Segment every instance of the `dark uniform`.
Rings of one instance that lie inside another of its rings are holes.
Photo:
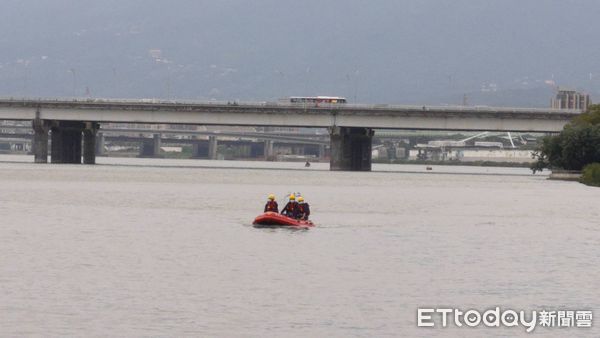
[[[297,217],[298,219],[307,220],[309,219],[310,212],[310,208],[308,203],[304,202],[305,203],[299,203],[298,206],[298,212]]]
[[[277,202],[273,200],[269,200],[266,204],[264,210],[264,212],[273,212],[277,213],[279,212],[278,208],[278,204]]]
[[[292,218],[297,218],[298,212],[298,206],[299,204],[294,200],[290,201],[289,201],[283,209],[281,213],[282,214]]]

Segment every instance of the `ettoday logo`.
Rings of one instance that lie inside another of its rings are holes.
[[[464,311],[462,310],[450,308],[419,308],[417,311],[417,327],[433,327],[440,326],[446,328],[451,322],[457,327],[474,327],[483,325],[487,327],[513,327],[522,326],[529,333],[534,331],[537,326],[550,327],[578,327],[583,328],[592,326],[592,320],[593,316],[592,311],[586,310],[582,310],[574,311],[570,310],[550,311],[545,310],[539,311],[517,311],[509,309],[503,311],[499,306],[482,312],[474,309]]]

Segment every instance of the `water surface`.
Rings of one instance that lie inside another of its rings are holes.
[[[0,335],[100,336],[295,336],[501,336],[521,334],[525,329],[417,329],[415,309],[429,305],[484,309],[495,306],[525,310],[550,309],[592,309],[600,316],[598,291],[600,247],[600,190],[576,183],[553,181],[522,168],[434,167],[430,173],[424,166],[374,166],[375,173],[328,172],[326,163],[304,168],[302,163],[237,162],[99,158],[97,166],[33,165],[30,157],[0,155]],[[306,231],[255,229],[250,225],[270,192],[280,197],[299,190],[310,203],[317,228]],[[597,329],[550,330],[536,329],[537,336],[598,336]]]

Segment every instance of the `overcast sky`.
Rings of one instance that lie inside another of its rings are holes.
[[[597,42],[600,29],[600,1],[594,0],[320,0],[289,1],[285,0],[182,0],[162,1],[0,0],[0,95],[53,96],[168,97],[176,98],[269,100],[292,95],[339,95],[365,102],[406,103],[431,101],[483,90],[529,89],[557,84],[586,90],[596,95],[600,92],[600,46]]]

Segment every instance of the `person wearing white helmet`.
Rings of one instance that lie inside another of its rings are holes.
[[[275,195],[273,194],[269,194],[267,203],[266,204],[264,210],[264,212],[273,212],[277,213],[279,212],[277,203],[275,200]]]
[[[297,218],[303,220],[308,220],[310,213],[310,209],[309,204],[305,202],[303,197],[301,195],[298,199],[298,209]]]

